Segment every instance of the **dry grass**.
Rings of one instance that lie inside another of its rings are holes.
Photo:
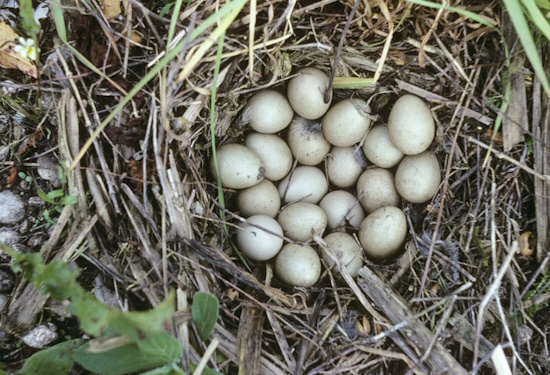
[[[69,173],[69,192],[79,196],[78,207],[65,207],[48,242],[38,247],[45,257],[75,260],[86,270],[88,284],[97,275],[116,295],[119,304],[136,310],[158,305],[170,289],[177,289],[177,321],[172,328],[184,347],[184,367],[189,360],[198,363],[207,349],[186,317],[189,299],[196,290],[212,291],[220,300],[221,314],[215,329],[218,350],[207,353],[208,366],[229,374],[322,374],[353,373],[420,374],[507,373],[498,355],[506,356],[512,373],[549,373],[547,333],[550,325],[544,306],[549,296],[542,265],[549,257],[524,257],[516,254],[522,232],[538,230],[535,214],[535,184],[548,184],[548,175],[533,160],[549,146],[541,139],[539,127],[526,130],[526,140],[505,153],[494,124],[500,114],[507,63],[499,34],[486,27],[451,12],[412,6],[405,2],[360,2],[353,19],[347,19],[355,2],[326,0],[318,2],[249,2],[225,34],[214,114],[216,145],[241,136],[246,130],[235,121],[251,93],[267,87],[281,88],[297,68],[314,65],[331,73],[343,29],[350,23],[336,66],[336,77],[372,77],[378,81],[368,88],[335,90],[335,98],[358,97],[368,99],[382,123],[397,96],[407,91],[427,99],[438,127],[433,148],[441,163],[444,179],[438,194],[429,205],[405,206],[410,228],[406,253],[394,262],[380,265],[368,261],[357,282],[347,276],[341,281],[326,269],[316,287],[291,289],[272,278],[270,265],[251,264],[248,271],[231,247],[227,233],[232,234],[235,223],[233,192],[225,191],[225,208],[218,203],[216,183],[206,170],[211,154],[210,102],[217,44],[205,33],[191,43],[133,99],[94,142],[77,167]],[[46,49],[48,79],[42,86],[52,124],[58,123],[56,155],[72,163],[84,141],[122,96],[119,91],[91,76],[60,47]],[[110,35],[120,48],[103,40],[105,49],[95,48],[107,74],[131,88],[142,76],[146,66],[164,51],[169,20],[149,12],[150,5],[130,1],[123,18],[103,24],[98,34]],[[4,325],[17,336],[29,329],[48,306],[45,300],[14,303],[4,309]],[[183,38],[221,5],[212,0],[184,3],[175,36]],[[528,116],[546,111],[547,100],[537,100],[540,87],[526,70]],[[504,27],[499,6],[494,2],[478,2],[467,7],[499,27]],[[204,52],[182,82],[177,79],[202,46]],[[128,48],[130,31],[141,33],[140,48]],[[31,292],[22,282],[13,293],[18,298]],[[511,57],[518,53],[512,38]]]

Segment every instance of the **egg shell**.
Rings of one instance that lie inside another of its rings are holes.
[[[354,146],[348,147],[339,147],[333,146],[330,152],[326,159],[326,172],[329,182],[340,188],[346,188],[355,185],[363,170],[363,167],[365,163],[363,154],[361,149]]]
[[[264,179],[265,167],[260,157],[255,152],[243,145],[237,144],[225,144],[217,149],[217,156],[220,180],[223,187],[233,189],[244,189],[255,185]],[[210,170],[213,176],[216,177],[216,171],[213,157],[210,162]]]
[[[357,193],[362,206],[368,212],[372,212],[381,207],[386,206],[395,206],[397,207],[401,205],[401,198],[395,186],[395,182],[393,173],[387,169],[379,168],[371,168],[363,172],[357,183]]]
[[[289,80],[287,91],[287,97],[290,104],[296,113],[301,117],[312,120],[322,117],[330,107],[331,101],[325,104],[324,99],[325,94],[328,89],[329,77],[322,71],[316,68],[309,67],[301,69],[298,71],[296,76]],[[332,99],[332,94],[329,98]]]
[[[339,228],[345,225],[350,225],[355,228],[358,228],[365,217],[365,214],[361,205],[357,198],[352,194],[346,191],[340,190],[334,190],[325,195],[319,203],[319,205],[327,215],[328,224],[328,228],[332,230]]]
[[[291,151],[286,142],[277,135],[272,134],[252,133],[245,138],[245,145],[256,153],[262,161],[265,168],[264,177],[271,181],[278,181],[285,177],[289,172],[292,166],[293,159]]]
[[[299,116],[295,116],[289,127],[287,141],[290,149],[294,157],[303,165],[313,166],[322,162],[330,150],[331,146],[329,142],[324,137],[322,133],[321,124],[319,121],[305,119]]]
[[[274,219],[265,215],[255,215],[248,218],[247,221],[239,225],[240,229],[237,234],[236,242],[240,250],[251,259],[257,261],[264,261],[273,258],[283,246],[282,229],[278,222]]]
[[[274,268],[276,276],[284,283],[290,286],[312,287],[318,280],[321,273],[321,264],[320,259],[316,252],[312,247],[307,245],[301,246],[294,244],[285,244],[274,260]]]
[[[328,183],[326,180],[325,174],[318,168],[311,166],[299,166],[282,180],[278,183],[278,188],[281,199],[285,203],[300,201],[312,203],[318,203],[328,191]]]
[[[362,147],[364,154],[369,161],[379,167],[384,168],[392,168],[398,165],[398,164],[402,159],[404,155],[399,149],[394,146],[390,139],[387,126],[383,125],[375,125],[369,132],[366,137]]]
[[[388,120],[388,131],[392,144],[402,152],[407,155],[413,155],[420,154],[428,148],[434,139],[435,133],[435,124],[431,113],[428,107],[423,100],[414,95],[407,94],[400,97],[395,103],[390,112]]]
[[[429,151],[426,151],[418,155],[407,156],[403,159],[396,170],[395,181],[396,189],[403,198],[412,203],[423,203],[431,200],[438,190],[441,182],[441,175],[439,163],[436,156]]]
[[[407,232],[407,224],[405,215],[401,209],[393,206],[386,206],[378,209],[367,216],[362,223],[358,232],[358,237],[366,255],[373,259],[380,260],[392,257],[398,254],[404,243]]]
[[[321,207],[315,204],[303,202],[296,202],[283,207],[278,216],[277,219],[286,237],[288,237],[296,241],[308,241],[313,239],[313,234],[322,235],[327,227],[327,216]]]
[[[276,133],[282,130],[288,126],[292,120],[294,112],[287,99],[284,95],[277,91],[268,89],[256,93],[249,98],[247,105],[244,111],[245,123],[247,119],[251,128],[256,131],[262,133]]]
[[[361,247],[351,235],[344,232],[335,232],[324,237],[324,240],[327,245],[339,259],[353,278],[357,278],[359,269],[363,266],[364,262],[363,257],[363,251]],[[332,268],[334,263],[328,254],[323,249],[322,257],[327,263],[328,266]],[[333,268],[336,272],[336,274],[341,274],[337,268]]]
[[[371,121],[370,115],[371,111],[370,106],[364,101],[360,99],[344,99],[330,108],[323,118],[322,125],[323,135],[332,145],[340,147],[348,147],[360,142],[363,137],[368,131]]]
[[[271,181],[264,179],[260,183],[248,188],[240,190],[237,194],[237,205],[241,216],[248,217],[259,214],[267,215],[273,218],[276,217],[281,206],[281,200],[276,186]]]

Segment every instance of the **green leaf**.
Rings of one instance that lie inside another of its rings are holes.
[[[550,10],[550,1],[548,0],[535,0],[535,2],[539,7],[544,9],[546,10]]]
[[[83,341],[79,339],[75,339],[60,343],[56,345],[33,354],[30,358],[28,358],[23,367],[18,373],[22,375],[60,375],[69,374],[74,364],[73,354],[73,350],[79,346]]]
[[[73,205],[77,203],[78,203],[78,198],[77,196],[67,195],[62,198],[60,203],[63,205]]]
[[[218,371],[208,368],[204,368],[201,374],[202,375],[224,375],[224,374]],[[190,373],[194,373],[194,370],[195,372],[197,366],[192,363],[189,364]]]
[[[219,303],[217,298],[213,294],[206,292],[199,292],[194,295],[192,306],[192,319],[202,340],[206,340],[214,327],[218,317]]]
[[[30,34],[36,34],[40,31],[40,27],[34,20],[34,11],[32,5],[32,0],[20,0],[20,15],[22,18],[22,25],[25,30]]]
[[[64,196],[65,195],[64,191],[60,189],[55,189],[57,190],[53,190],[47,193],[48,198],[50,198],[53,202],[58,203],[54,200],[56,199]]]
[[[111,333],[109,329],[109,317],[118,313],[118,310],[111,310],[105,305],[90,294],[82,290],[74,294],[71,299],[71,303],[68,307],[68,311],[79,318],[81,329],[86,333],[92,336],[99,336],[108,335]],[[113,334],[110,336],[114,336],[117,334]]]
[[[186,375],[184,371],[179,368],[176,364],[173,364],[161,367],[160,367],[140,374],[143,375]]]
[[[164,353],[160,352],[154,353],[150,352],[145,354],[137,343],[132,343],[120,346],[103,351],[91,348],[89,342],[74,354],[74,359],[84,368],[95,373],[107,375],[115,375],[146,371],[170,364],[174,361],[172,356],[168,356]],[[151,339],[171,353],[177,351],[181,352],[181,348],[178,341],[167,333],[161,340],[158,336]]]
[[[174,311],[174,305],[175,295],[172,291],[163,302],[153,309],[145,312],[123,312],[116,310],[109,317],[109,324],[108,329],[115,335],[123,335],[128,337],[134,342],[139,340],[146,334],[164,332],[171,322]]]
[[[53,204],[53,205],[57,204],[57,202],[49,197],[49,194],[44,192],[45,191],[39,190],[38,189],[37,193],[40,198],[47,203]]]
[[[154,334],[149,334],[146,339],[137,342],[138,346],[143,354],[144,356],[163,357],[166,363],[171,363],[180,359],[182,354],[181,346],[178,340],[167,332],[165,331]]]
[[[67,43],[67,38],[65,22],[64,20],[62,6],[61,8],[60,0],[51,0],[51,14],[54,20],[55,26],[59,37],[63,42]]]

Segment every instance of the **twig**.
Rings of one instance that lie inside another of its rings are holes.
[[[347,21],[342,33],[336,53],[327,89],[325,93],[324,100],[325,103],[329,103],[332,97],[332,86],[336,73],[340,56],[346,36],[347,32],[359,5],[361,2],[360,0],[356,0],[351,12],[348,17]]]

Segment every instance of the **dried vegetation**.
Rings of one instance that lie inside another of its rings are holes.
[[[44,242],[33,247],[47,259],[59,258],[74,261],[85,270],[82,282],[92,290],[98,277],[119,306],[140,310],[159,304],[170,289],[177,289],[177,314],[173,330],[184,346],[184,362],[199,362],[206,349],[187,317],[188,301],[196,290],[212,291],[219,299],[221,310],[214,334],[220,342],[208,365],[228,374],[327,374],[346,373],[427,374],[506,373],[548,373],[548,277],[543,265],[548,261],[545,225],[548,183],[547,101],[529,70],[498,2],[455,3],[480,15],[503,32],[510,48],[509,59],[503,47],[503,38],[496,30],[455,13],[394,1],[384,3],[360,1],[353,17],[349,17],[355,1],[249,2],[225,33],[215,105],[210,100],[218,46],[205,32],[192,42],[118,113],[68,175],[68,193],[80,197],[77,206],[65,206]],[[379,122],[384,122],[395,99],[405,91],[421,96],[429,103],[438,128],[433,148],[443,168],[444,181],[437,196],[427,205],[405,206],[410,228],[406,253],[397,260],[379,265],[368,261],[358,279],[337,279],[327,268],[313,289],[288,288],[272,277],[269,265],[249,263],[247,269],[230,244],[230,236],[240,219],[234,209],[234,192],[225,191],[225,206],[220,205],[215,180],[207,173],[213,140],[221,144],[248,131],[236,119],[251,93],[267,87],[281,88],[298,67],[317,66],[340,77],[377,78],[369,87],[334,90],[335,98],[358,97],[370,100]],[[46,28],[42,48],[45,75],[42,81],[43,121],[25,124],[33,136],[22,139],[25,149],[13,149],[2,171],[1,187],[18,189],[18,178],[9,180],[10,165],[32,173],[32,162],[38,153],[51,150],[63,163],[74,162],[85,140],[166,49],[169,20],[152,11],[160,4],[128,1],[121,16],[109,21],[84,2],[65,10],[75,46],[116,83],[116,87],[84,68],[52,37],[56,31]],[[2,314],[5,331],[18,337],[57,309],[21,279]],[[181,41],[221,5],[208,0],[184,3],[174,37]],[[36,93],[34,85],[5,82],[1,85],[32,107]],[[503,113],[503,97],[510,78],[524,81],[512,86],[512,101],[529,103]],[[5,344],[3,355],[10,363],[23,359],[27,352]],[[513,119],[530,119],[516,142],[511,134],[520,124]],[[184,80],[177,79],[186,64],[195,64]],[[535,249],[535,254],[522,256],[518,249]],[[528,242],[528,231],[539,235],[537,240]],[[337,47],[347,26],[341,50]],[[205,55],[192,60],[203,47]]]

